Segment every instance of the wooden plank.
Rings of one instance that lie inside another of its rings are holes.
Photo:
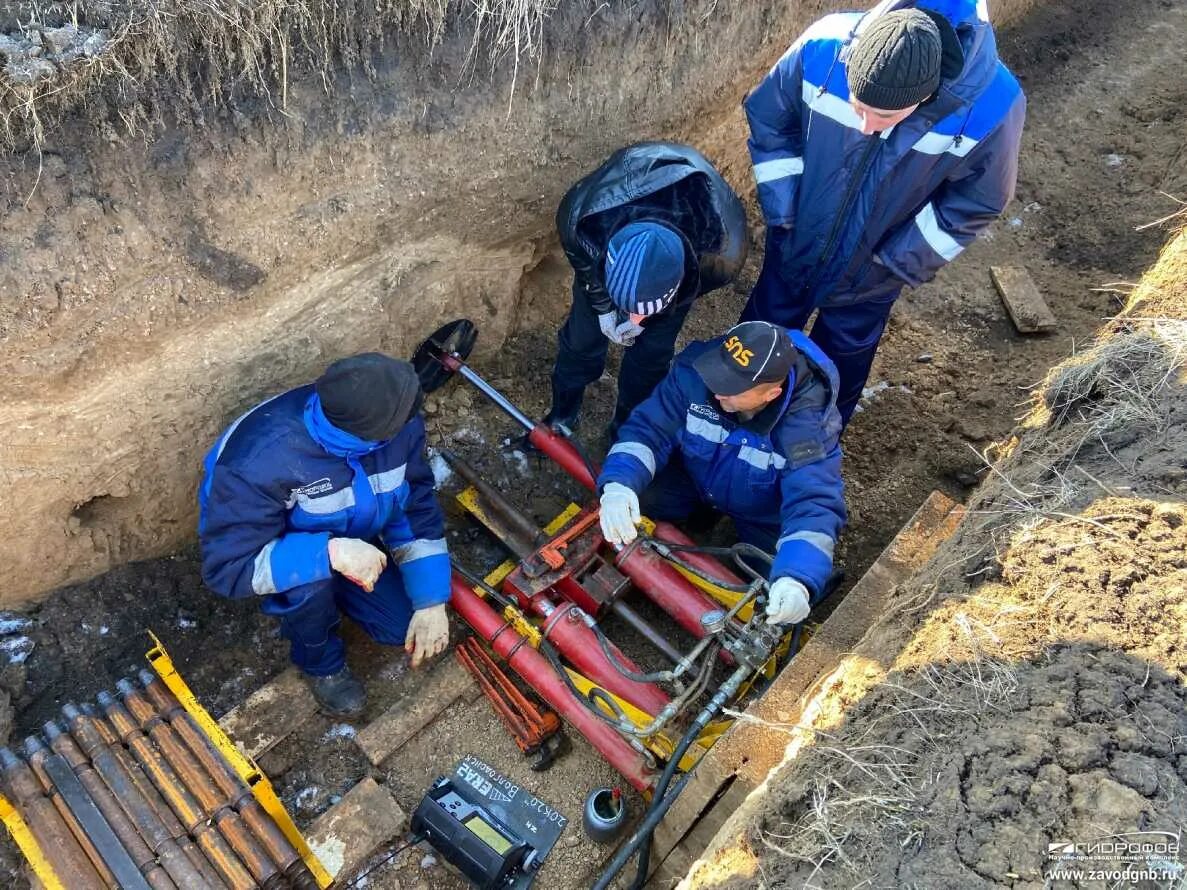
[[[950,536],[963,515],[963,508],[938,491],[932,493],[763,695],[748,706],[747,713],[762,720],[779,723],[795,722],[801,707],[819,683],[831,673],[884,611],[890,591],[924,565],[942,542]],[[757,787],[784,756],[788,736],[758,724],[738,723],[702,758],[691,781],[655,833],[653,861],[660,865],[676,850],[680,851],[670,868],[655,873],[665,877],[679,870],[681,863],[700,854],[705,844],[697,845],[693,838],[712,837],[751,790]],[[732,778],[734,783],[721,795],[721,788]],[[706,771],[705,781],[698,781],[701,771]]]
[[[1021,267],[990,266],[990,271],[993,282],[1006,307],[1017,330],[1022,333],[1047,333],[1057,329],[1057,321],[1027,270]]]
[[[444,660],[434,668],[419,689],[411,691],[407,697],[397,702],[356,735],[356,743],[372,763],[377,766],[406,743],[460,697],[469,696],[476,685],[470,675],[453,657]]]
[[[333,878],[350,875],[378,848],[403,830],[406,820],[405,813],[388,790],[368,776],[354,786],[339,802],[317,818],[306,835],[309,847]]]
[[[270,749],[307,720],[317,709],[317,704],[306,682],[296,667],[290,667],[254,693],[245,701],[226,714],[218,723],[248,757],[257,758]]]

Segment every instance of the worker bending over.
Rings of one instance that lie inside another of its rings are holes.
[[[433,493],[433,478],[424,458],[425,428],[418,411],[423,397],[412,365],[374,352],[335,361],[315,383],[291,390],[262,403],[231,424],[207,454],[199,497],[199,529],[203,579],[217,594],[232,598],[259,597],[263,613],[279,617],[282,636],[291,642],[291,659],[305,673],[321,709],[333,715],[357,715],[365,705],[365,690],[346,665],[344,645],[337,632],[341,613],[350,616],[378,643],[406,646],[414,665],[443,651],[449,639],[445,603],[450,597],[450,566],[441,511]]]
[[[768,624],[798,623],[808,617],[810,605],[823,596],[832,568],[834,543],[846,520],[838,439],[842,424],[836,406],[837,376],[833,364],[807,336],[764,322],[743,322],[714,340],[695,342],[682,351],[651,397],[638,406],[623,426],[598,479],[603,534],[610,543],[622,545],[635,540],[641,509],[654,520],[681,520],[705,508],[731,516],[740,539],[774,555],[767,608]]]
[[[617,405],[609,437],[668,371],[678,334],[695,298],[732,282],[743,267],[748,249],[748,231],[742,203],[710,162],[694,149],[680,144],[653,142],[624,147],[570,189],[559,207],[556,220],[560,240],[574,272],[572,308],[558,335],[558,356],[552,376],[552,404],[544,423],[569,431],[576,424],[586,386],[598,379],[604,371],[609,342],[626,347],[619,376]]]
[[[744,101],[758,196],[768,228],[763,268],[742,317],[800,329],[818,309],[811,336],[839,368],[838,409],[847,424],[858,402],[893,304],[904,286],[917,287],[931,279],[997,217],[1013,196],[1026,103],[1018,82],[999,59],[984,0],[884,0],[868,12],[830,14],[809,27]]]

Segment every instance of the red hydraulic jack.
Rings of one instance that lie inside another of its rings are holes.
[[[554,534],[548,536],[463,460],[447,452],[443,455],[472,488],[468,508],[519,561],[500,581],[499,591],[455,566],[451,605],[512,668],[639,790],[648,790],[656,780],[654,760],[644,741],[655,736],[707,689],[716,659],[752,672],[769,658],[775,640],[753,620],[743,626],[737,612],[755,597],[758,588],[707,554],[681,551],[683,565],[729,589],[749,593],[727,611],[641,538],[619,552],[607,547],[601,534],[596,505],[579,511]],[[438,388],[456,373],[527,430],[529,442],[592,493],[597,470],[566,436],[532,420],[464,363],[478,336],[473,324],[463,318],[440,329],[420,346],[413,359],[426,393]],[[675,667],[647,674],[606,638],[597,621],[612,614],[637,632]],[[624,600],[633,585],[695,639],[693,649],[685,655]],[[657,523],[651,537],[658,548],[691,546],[691,540],[672,525]],[[539,622],[527,627],[510,617],[518,615]],[[661,680],[674,684],[674,698],[658,685]],[[504,606],[501,615],[492,604]]]

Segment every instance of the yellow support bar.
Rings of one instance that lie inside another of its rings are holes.
[[[47,890],[66,890],[44,854],[39,844],[21,815],[4,795],[0,793],[0,819],[6,827],[40,883]]]
[[[242,753],[198,701],[175,667],[169,655],[156,635],[149,631],[153,646],[145,655],[157,674],[223,757],[252,791],[254,796],[299,853],[321,888],[328,888],[333,882],[333,878],[313,853],[276,794],[268,778],[254,761]]]

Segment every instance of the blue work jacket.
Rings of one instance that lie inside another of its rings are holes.
[[[271,595],[332,578],[327,546],[332,537],[351,537],[384,544],[397,566],[414,610],[446,602],[450,594],[450,566],[444,535],[444,520],[433,490],[433,476],[424,458],[425,431],[422,418],[414,416],[391,440],[367,443],[335,428],[326,420],[312,384],[286,392],[257,406],[231,424],[206,455],[199,495],[199,530],[203,579],[217,594],[232,598]]]
[[[801,581],[814,596],[822,591],[831,573],[835,542],[846,520],[839,441],[841,422],[836,406],[837,376],[832,362],[800,331],[787,331],[798,353],[789,384],[778,400],[746,423],[722,409],[691,363],[703,351],[719,348],[725,336],[691,344],[676,357],[672,369],[650,397],[636,408],[621,429],[598,479],[599,490],[612,481],[642,493],[677,448],[701,499],[710,506],[751,523],[778,524],[779,536],[770,581],[787,575]]]
[[[743,102],[751,132],[749,143],[759,200],[771,233],[782,279],[818,306],[838,306],[892,297],[905,284],[914,287],[926,282],[973,241],[1013,198],[1026,100],[1016,79],[1000,60],[982,0],[885,0],[866,13],[837,13],[817,21],[792,46]],[[908,6],[931,11],[943,19],[944,61],[939,92],[902,122],[878,134],[862,135],[860,118],[850,105],[845,59],[849,47],[875,17]]]

